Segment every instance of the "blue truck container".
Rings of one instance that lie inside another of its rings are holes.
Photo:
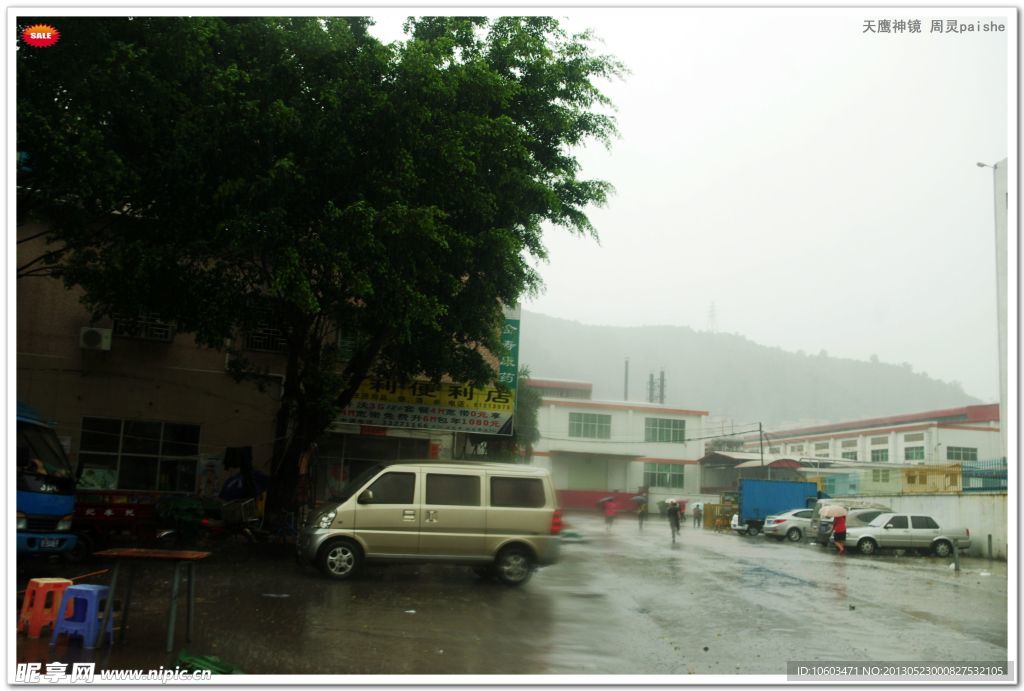
[[[739,506],[738,519],[741,529],[745,524],[747,535],[756,535],[762,528],[766,517],[793,509],[811,507],[817,499],[817,483],[808,482],[749,479],[740,479],[739,483],[738,502]]]

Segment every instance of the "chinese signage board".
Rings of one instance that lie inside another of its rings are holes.
[[[519,328],[519,308],[507,311],[502,331],[502,341],[506,351],[499,361],[498,380],[502,386],[476,387],[460,383],[436,383],[419,381],[403,386],[383,380],[365,380],[350,403],[336,418],[336,422],[381,427],[437,430],[511,436],[513,428],[518,368]]]

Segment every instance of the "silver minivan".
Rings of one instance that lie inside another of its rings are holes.
[[[298,555],[334,579],[347,579],[366,561],[429,562],[462,564],[474,567],[480,576],[494,576],[510,586],[525,583],[536,567],[558,561],[562,517],[548,469],[531,466],[493,463],[415,461],[373,466],[352,479],[337,498],[321,508],[304,527],[297,542]]]

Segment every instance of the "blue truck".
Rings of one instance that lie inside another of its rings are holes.
[[[75,548],[76,538],[70,531],[75,507],[75,482],[74,473],[52,426],[28,405],[19,402],[17,408],[16,479],[16,531],[17,551],[18,555],[49,554],[63,554]]]
[[[811,482],[747,479],[740,479],[739,483],[738,502],[739,509],[733,527],[738,533],[755,536],[762,530],[766,517],[793,509],[811,507],[816,502],[818,495],[817,483]]]

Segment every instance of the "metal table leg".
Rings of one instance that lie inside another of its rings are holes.
[[[123,643],[125,639],[127,629],[128,619],[132,595],[136,566],[134,562],[128,563],[128,577],[125,601],[121,618],[121,624],[120,639]]]
[[[186,641],[191,642],[193,634],[195,592],[195,562],[188,562],[188,594],[187,617],[187,634]]]
[[[180,589],[180,584],[181,568],[187,564],[187,562],[178,562],[175,566],[171,595],[170,606],[166,652],[172,652],[177,612],[177,605]]]
[[[112,575],[110,587],[103,615],[100,622],[100,626],[93,646],[98,649],[106,633],[108,623],[111,619],[112,613],[113,601],[115,596],[118,577],[121,563],[120,558],[115,562],[115,566]],[[112,647],[113,641],[110,641]]]

